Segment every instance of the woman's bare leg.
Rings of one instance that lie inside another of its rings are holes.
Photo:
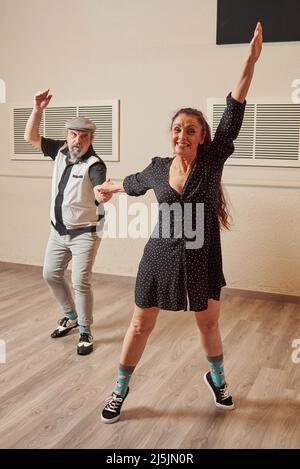
[[[158,308],[141,308],[135,305],[133,316],[123,342],[119,368],[115,385],[112,395],[107,400],[107,402],[101,414],[101,418],[104,423],[113,423],[119,420],[122,406],[129,390],[128,384],[132,374],[142,355],[146,345],[149,336],[155,325],[159,310]]]
[[[195,313],[196,322],[199,329],[202,342],[207,355],[208,362],[210,367],[210,372],[206,373],[204,377],[204,380],[210,389],[213,395],[215,405],[219,408],[228,410],[232,410],[234,406],[232,398],[229,394],[225,383],[223,356],[223,349],[219,326],[220,306],[220,302],[216,300],[210,299],[208,301],[208,309],[204,311],[200,311]]]
[[[159,308],[141,308],[135,305],[133,316],[130,324],[125,336],[123,343],[120,361],[121,365],[132,366],[136,366],[138,363],[142,355],[149,337],[154,328],[159,311]]]
[[[200,311],[195,313],[196,322],[199,329],[202,342],[204,348],[206,352],[207,356],[220,356],[223,352],[222,342],[219,327],[220,305],[220,301],[209,299],[208,302],[208,309],[204,311]]]

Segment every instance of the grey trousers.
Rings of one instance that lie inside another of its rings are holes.
[[[53,294],[61,306],[64,313],[73,310],[77,312],[79,325],[86,326],[93,324],[93,296],[90,282],[93,264],[100,244],[101,238],[95,233],[85,233],[72,238],[68,235],[62,236],[52,227],[46,250],[44,263],[43,276]],[[64,277],[64,274],[71,259],[72,259],[72,284],[75,295],[75,303],[73,299],[70,288]]]

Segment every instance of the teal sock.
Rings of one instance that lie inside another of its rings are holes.
[[[72,310],[71,310],[65,313],[66,318],[67,316],[70,320],[74,320],[77,319],[77,315],[76,311]]]
[[[207,359],[210,366],[210,374],[213,382],[215,386],[220,387],[225,384],[224,367],[224,361],[223,354],[214,357],[208,356],[207,355]]]
[[[135,368],[135,366],[127,366],[120,364],[117,377],[116,383],[113,392],[123,398],[125,397],[129,382],[130,379],[133,372]]]
[[[83,326],[79,325],[79,333],[81,334],[86,333],[91,334],[91,330],[90,326]]]

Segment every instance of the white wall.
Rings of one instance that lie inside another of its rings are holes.
[[[0,260],[41,265],[49,226],[48,216],[52,162],[10,161],[9,109],[12,104],[31,105],[33,95],[38,90],[50,87],[54,95],[53,102],[119,98],[121,104],[120,163],[108,163],[108,175],[113,178],[121,178],[146,166],[152,156],[170,154],[168,127],[173,111],[182,106],[191,106],[206,110],[206,97],[224,97],[236,82],[248,49],[247,45],[215,46],[216,0],[107,0],[42,0],[1,0],[0,29],[0,53],[1,59],[0,78],[6,81],[7,104],[0,104],[0,162],[0,205],[1,217]],[[229,286],[299,295],[300,267],[299,249],[300,239],[300,169],[284,168],[225,167],[224,179],[234,210],[235,224],[231,232],[223,234],[224,271]],[[300,43],[266,44],[248,97],[274,97],[290,99],[292,81],[300,76]],[[95,271],[134,276],[146,240],[104,240],[96,260]],[[144,198],[148,203],[155,200],[150,193]]]

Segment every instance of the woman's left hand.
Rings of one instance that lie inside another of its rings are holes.
[[[258,22],[252,39],[250,43],[250,59],[254,62],[252,63],[256,63],[261,53],[262,47],[263,38],[262,33],[262,27],[260,22]]]

